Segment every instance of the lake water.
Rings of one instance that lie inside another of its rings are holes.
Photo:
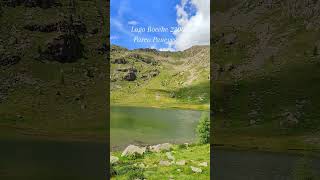
[[[74,142],[35,141],[20,141],[16,140],[6,141],[1,140],[0,157],[0,179],[3,180],[9,179],[40,180],[78,180],[101,179],[106,179],[105,174],[107,165],[106,160],[107,148],[106,150],[107,145],[104,143]]]
[[[180,143],[191,142],[196,139],[196,135],[195,130],[201,115],[201,111],[171,109],[169,109],[134,107],[118,107],[111,107],[110,132],[111,146],[113,149],[122,148],[130,144],[136,144],[140,145],[151,144],[155,144],[168,142],[173,143]]]
[[[293,173],[305,159],[300,155],[296,155],[281,153],[271,153],[265,152],[245,151],[220,150],[213,150],[213,157],[211,167],[213,174],[210,175],[216,180],[293,180]],[[308,162],[308,166],[312,167],[314,172],[320,177],[320,158],[310,158]]]

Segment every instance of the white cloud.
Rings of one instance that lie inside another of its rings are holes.
[[[110,40],[114,40],[119,39],[119,37],[115,35],[113,36],[112,37],[111,35]]]
[[[159,51],[175,51],[175,49],[173,48],[167,47],[169,48],[160,48]]]
[[[174,49],[179,50],[184,50],[189,48],[195,45],[210,45],[210,0],[181,0],[180,4],[176,6],[177,22],[179,26],[184,30],[180,31],[175,31],[174,34],[176,36],[176,40],[173,45]],[[196,14],[192,16],[190,13],[186,11],[186,5],[189,3],[196,8]]]
[[[131,20],[133,21],[128,21],[128,25],[134,25],[132,26],[139,24],[137,21]]]
[[[134,35],[121,23],[121,21],[116,18],[111,18],[110,21],[111,27],[115,27],[116,28],[121,32],[131,37]]]

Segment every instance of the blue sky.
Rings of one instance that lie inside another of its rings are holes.
[[[176,38],[171,32],[165,33],[132,33],[131,30],[132,26],[137,27],[149,27],[147,26],[159,27],[161,26],[170,28],[171,27],[177,27],[176,5],[180,4],[180,0],[111,0],[111,4],[110,37],[111,44],[119,45],[125,47],[129,49],[144,48],[155,48],[159,49],[168,47],[167,43],[138,43],[133,41],[134,37],[137,36],[147,38],[159,37],[162,38]],[[191,14],[196,12],[191,6],[187,8]]]

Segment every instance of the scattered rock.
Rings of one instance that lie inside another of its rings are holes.
[[[162,143],[164,144],[153,145],[155,146],[150,146],[149,148],[151,152],[157,152],[166,151],[170,151],[172,147],[173,146],[169,143]]]
[[[179,160],[181,161],[177,161],[176,164],[177,165],[178,165],[182,166],[186,164],[186,160]]]
[[[196,173],[202,173],[202,169],[200,168],[195,167],[191,166],[190,165],[191,170]]]
[[[208,163],[207,162],[203,162],[198,164],[200,165],[199,166],[207,167],[208,165]]]
[[[141,147],[141,148],[137,146],[133,145],[130,145],[122,152],[121,157],[125,156],[136,155],[143,155],[146,151],[146,147]]]
[[[159,163],[159,165],[164,166],[170,166],[172,164],[168,161],[163,161],[162,159]]]

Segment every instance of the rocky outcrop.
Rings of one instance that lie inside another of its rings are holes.
[[[135,81],[137,77],[135,72],[131,71],[127,73],[123,78],[124,80],[129,81]]]
[[[40,54],[40,59],[42,60],[57,61],[62,63],[73,62],[82,57],[83,57],[84,46],[81,42],[81,40],[78,36],[70,34],[65,34],[53,39],[52,41],[48,43],[46,48],[43,52],[39,52]]]

